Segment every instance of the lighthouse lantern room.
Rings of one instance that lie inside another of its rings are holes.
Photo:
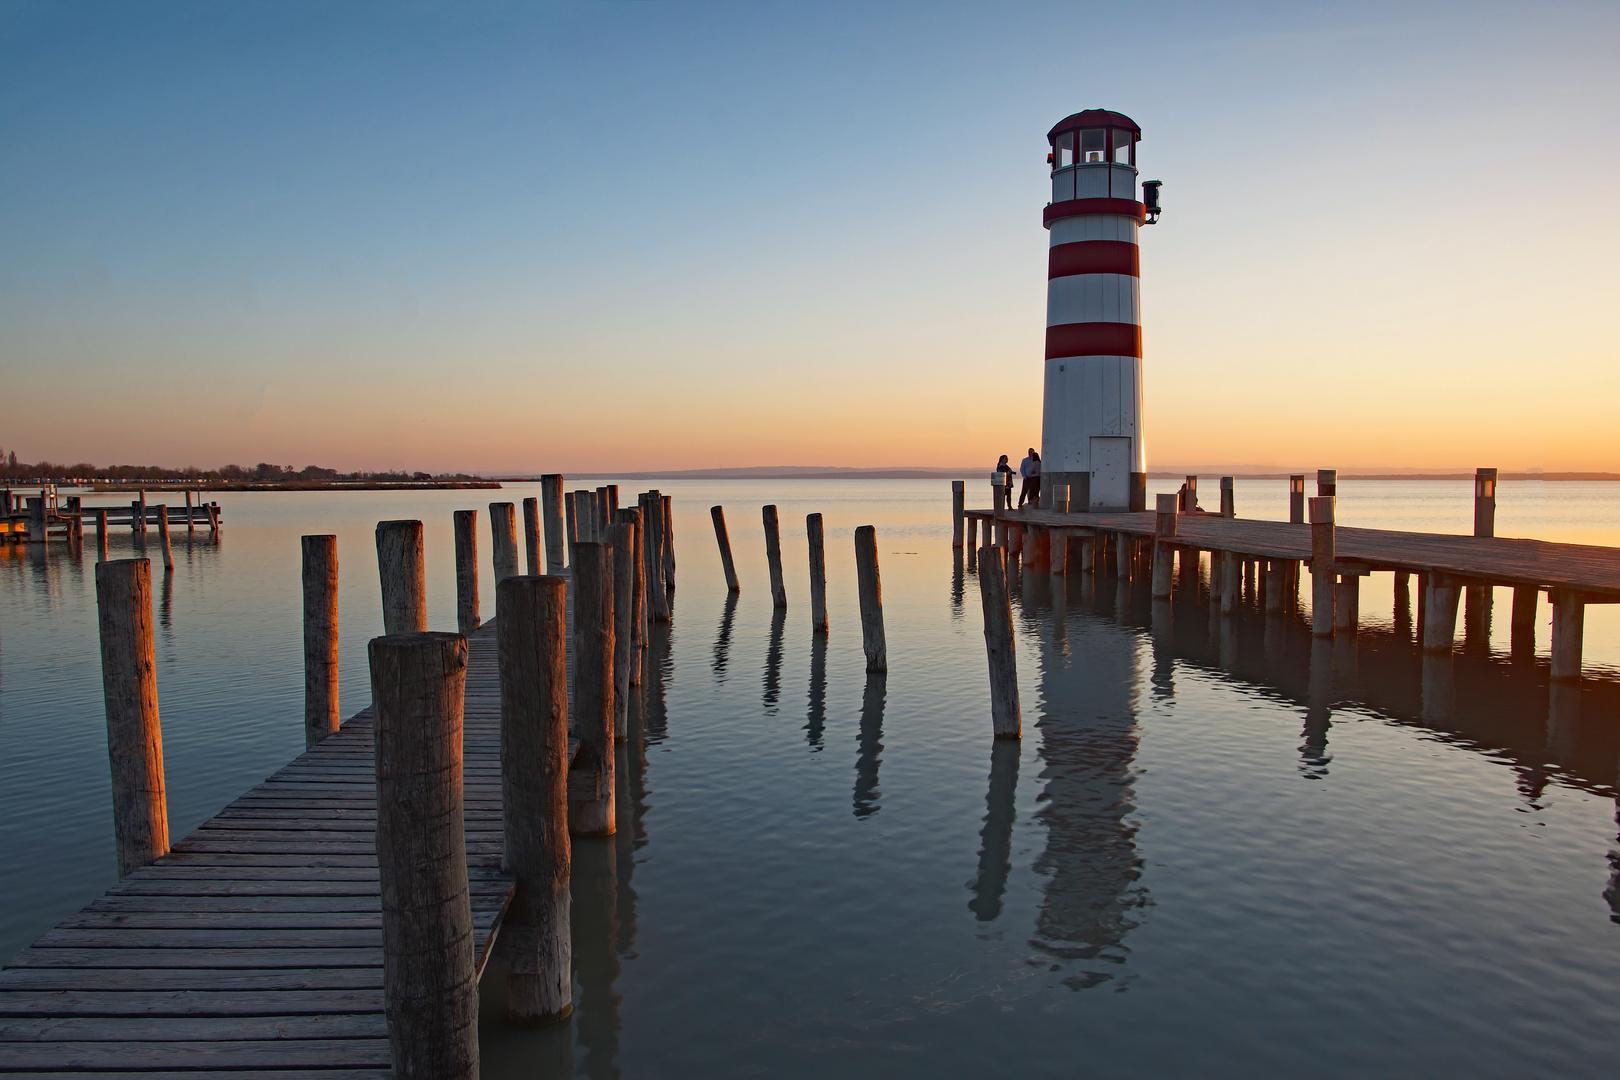
[[[1091,109],[1066,117],[1048,132],[1053,196],[1043,215],[1050,234],[1042,446],[1043,502],[1049,506],[1052,485],[1067,485],[1073,510],[1140,510],[1146,507],[1138,248],[1138,228],[1157,219],[1159,182],[1148,182],[1151,207],[1138,197],[1136,150],[1142,131],[1132,119],[1111,110]]]

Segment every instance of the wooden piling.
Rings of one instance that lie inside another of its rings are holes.
[[[1133,547],[1130,535],[1123,533],[1115,533],[1111,541],[1115,551],[1116,574],[1123,581],[1129,581],[1132,575]]]
[[[194,533],[193,510],[193,494],[189,489],[185,493],[185,499],[187,530],[188,534]]]
[[[671,620],[671,606],[665,580],[665,568],[664,545],[665,539],[664,520],[659,499],[654,491],[642,495],[643,521],[647,531],[646,558],[646,585],[649,608],[649,617],[652,621],[666,623]]]
[[[960,549],[964,547],[965,528],[966,522],[965,507],[965,481],[957,480],[951,482],[952,492],[953,534],[953,548]]]
[[[373,638],[368,647],[374,713],[377,816],[376,847],[381,893],[385,1012],[394,1075],[411,1080],[476,1080],[478,1073],[478,995],[463,816],[462,730],[467,641],[460,634],[417,633]]]
[[[1317,471],[1317,497],[1336,497],[1336,487],[1337,471],[1330,469],[1322,469]]]
[[[965,545],[970,552],[977,551],[977,546],[978,518],[974,517],[966,518],[965,527],[966,534]]]
[[[496,587],[505,578],[518,575],[520,571],[519,551],[517,538],[515,505],[509,502],[488,504],[492,526],[493,568]]]
[[[979,551],[979,577],[989,671],[993,736],[998,739],[1017,739],[1021,737],[1021,714],[1016,669],[1015,640],[1006,575],[1005,549],[990,544]]]
[[[1358,631],[1359,611],[1359,575],[1346,573],[1339,576],[1335,602],[1335,629],[1354,634]]]
[[[566,534],[564,530],[563,489],[565,478],[560,474],[544,474],[541,479],[541,506],[544,530],[547,574],[560,575],[566,567]]]
[[[762,506],[762,516],[771,589],[774,608],[787,609],[788,602],[783,573],[780,534],[777,507],[773,505]]]
[[[859,603],[862,623],[862,637],[867,672],[886,672],[886,641],[883,617],[878,557],[874,525],[857,527],[855,534],[855,546]]]
[[[814,633],[827,633],[829,628],[826,595],[826,579],[823,517],[819,512],[807,515],[806,522],[809,556],[810,601],[812,629]]]
[[[1231,476],[1225,476],[1220,479],[1220,514],[1223,518],[1232,519],[1236,517],[1235,508],[1235,479]]]
[[[341,722],[339,710],[339,617],[337,539],[335,535],[306,535],[301,538],[304,625],[303,630],[304,660],[306,750],[338,730]]]
[[[1533,586],[1514,586],[1510,622],[1510,651],[1515,654],[1533,655],[1535,650],[1536,609],[1540,590]]]
[[[1290,522],[1294,524],[1305,524],[1306,517],[1305,474],[1294,474],[1289,477],[1290,489]]]
[[[741,590],[736,574],[722,505],[711,506],[711,514],[727,587],[733,593]]]
[[[605,534],[607,526],[610,522],[609,511],[609,496],[607,486],[597,486],[592,493],[593,499],[593,539],[602,542],[607,543]]]
[[[579,539],[579,512],[576,492],[568,492],[563,495],[565,512],[565,545],[567,566],[571,570],[574,564],[576,546]]]
[[[526,571],[529,576],[539,576],[544,574],[542,555],[542,541],[538,498],[533,497],[523,499],[522,506],[526,562]]]
[[[665,587],[671,591],[675,588],[676,561],[673,540],[673,526],[672,497],[659,494],[659,501],[662,512],[663,528],[663,579]]]
[[[1313,497],[1309,503],[1312,537],[1312,634],[1317,637],[1332,637],[1334,632],[1336,579],[1335,566],[1335,495]]]
[[[108,534],[107,511],[103,509],[95,509],[95,516],[98,545],[98,562],[106,562],[108,558]]]
[[[622,508],[616,512],[616,522],[630,529],[632,561],[632,587],[630,599],[630,654],[628,685],[639,685],[642,679],[643,651],[647,646],[648,621],[646,612],[645,551],[641,508]]]
[[[147,509],[146,492],[141,490],[137,501],[138,509],[134,531],[143,534],[147,531]]]
[[[1176,534],[1176,522],[1178,510],[1179,496],[1173,493],[1157,495],[1154,541],[1155,547],[1153,558],[1151,584],[1151,595],[1153,599],[1166,599],[1171,596],[1173,585],[1173,551],[1172,542]]]
[[[1055,530],[1048,530],[1048,544],[1047,559],[1049,575],[1055,577],[1065,576],[1068,568],[1068,549],[1069,537],[1066,532]]]
[[[1457,584],[1438,573],[1427,574],[1426,600],[1423,613],[1422,649],[1429,652],[1449,652],[1453,646],[1460,589]]]
[[[396,635],[427,631],[422,522],[414,520],[380,521],[375,530],[385,635]]]
[[[1494,468],[1478,468],[1475,477],[1474,526],[1473,533],[1474,537],[1494,537],[1496,502],[1496,490],[1498,478],[1498,470]]]
[[[1287,561],[1279,559],[1262,560],[1264,577],[1263,600],[1264,610],[1269,614],[1279,614],[1284,612],[1286,608]]]
[[[150,563],[146,558],[98,562],[95,569],[100,644],[118,872],[119,880],[169,852],[163,750],[155,668]]]
[[[614,640],[613,663],[614,699],[614,729],[616,742],[628,738],[628,714],[631,659],[635,636],[633,627],[636,566],[640,558],[634,547],[634,527],[627,523],[613,522],[607,528],[605,542],[611,547],[613,560]]]
[[[1550,596],[1553,614],[1550,650],[1550,678],[1556,681],[1577,681],[1581,678],[1584,629],[1584,597],[1577,592],[1565,589],[1553,589]]]
[[[538,1025],[564,1019],[572,1010],[570,903],[571,843],[568,831],[568,711],[565,631],[567,582],[559,576],[510,577],[496,587],[501,617],[497,624],[501,717],[501,758],[503,834],[503,870],[518,880],[497,944],[507,976],[508,1016],[515,1024]]]
[[[1235,552],[1223,551],[1217,555],[1222,564],[1220,602],[1220,610],[1223,615],[1234,614],[1238,609],[1241,599],[1242,576],[1239,557]]]
[[[569,782],[570,826],[573,835],[583,837],[609,836],[615,832],[614,608],[615,576],[612,546],[598,541],[579,541],[576,546],[576,562],[573,573],[576,654],[573,729],[581,744]]]
[[[165,571],[172,571],[174,567],[170,538],[169,524],[166,504],[159,504],[157,508],[160,539]]]
[[[468,636],[481,625],[478,574],[478,550],[476,534],[476,510],[460,510],[453,513],[457,603],[458,632]]]

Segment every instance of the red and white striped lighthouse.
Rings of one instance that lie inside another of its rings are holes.
[[[1044,222],[1050,233],[1042,450],[1043,502],[1049,506],[1052,485],[1066,484],[1075,510],[1140,510],[1146,507],[1138,241],[1139,227],[1156,219],[1158,182],[1144,184],[1145,199],[1138,199],[1136,149],[1142,131],[1132,119],[1113,111],[1094,109],[1072,114],[1050,129],[1053,200],[1045,209]]]

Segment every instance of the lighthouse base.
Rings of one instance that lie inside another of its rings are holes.
[[[1053,491],[1057,486],[1067,487],[1069,512],[1076,513],[1094,511],[1141,511],[1147,509],[1146,473],[1134,472],[1128,474],[1128,483],[1124,505],[1104,505],[1092,506],[1091,493],[1091,474],[1087,472],[1043,472],[1042,483],[1041,509],[1053,509]]]

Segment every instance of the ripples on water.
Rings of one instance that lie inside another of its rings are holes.
[[[679,570],[673,626],[657,633],[632,718],[640,738],[623,764],[619,838],[575,846],[576,1013],[572,1025],[534,1034],[504,1027],[500,978],[486,984],[485,1076],[805,1075],[1609,1075],[1620,999],[1620,848],[1614,819],[1620,691],[1605,675],[1620,653],[1609,608],[1589,608],[1587,653],[1602,677],[1555,695],[1540,662],[1507,658],[1505,592],[1491,634],[1436,662],[1419,656],[1392,615],[1387,576],[1363,586],[1364,632],[1353,642],[1313,642],[1298,619],[1249,614],[1224,623],[1194,596],[1159,605],[1108,578],[1014,584],[1025,738],[991,741],[977,580],[949,551],[948,485],[924,483],[674,483]],[[426,522],[431,624],[454,625],[450,510],[530,494],[508,491],[227,496],[224,542],[179,546],[174,577],[158,574],[158,659],[173,832],[181,835],[301,749],[299,533],[340,534],[344,712],[365,704],[364,640],[380,630],[371,529],[380,518],[419,517]],[[0,550],[0,805],[4,947],[20,947],[112,884],[111,833],[90,562]],[[1620,498],[1603,485],[1502,485],[1501,532],[1615,544]],[[1347,523],[1447,530],[1468,525],[1468,484],[1344,484],[1339,517]],[[853,527],[878,525],[890,658],[886,677],[864,672],[853,581]],[[802,515],[827,514],[831,635],[809,633]],[[771,608],[757,508],[780,506],[790,604],[784,619]],[[725,502],[744,592],[725,594],[706,510]],[[1280,517],[1286,485],[1239,484],[1240,513]],[[486,615],[491,606],[487,528],[483,530]]]

